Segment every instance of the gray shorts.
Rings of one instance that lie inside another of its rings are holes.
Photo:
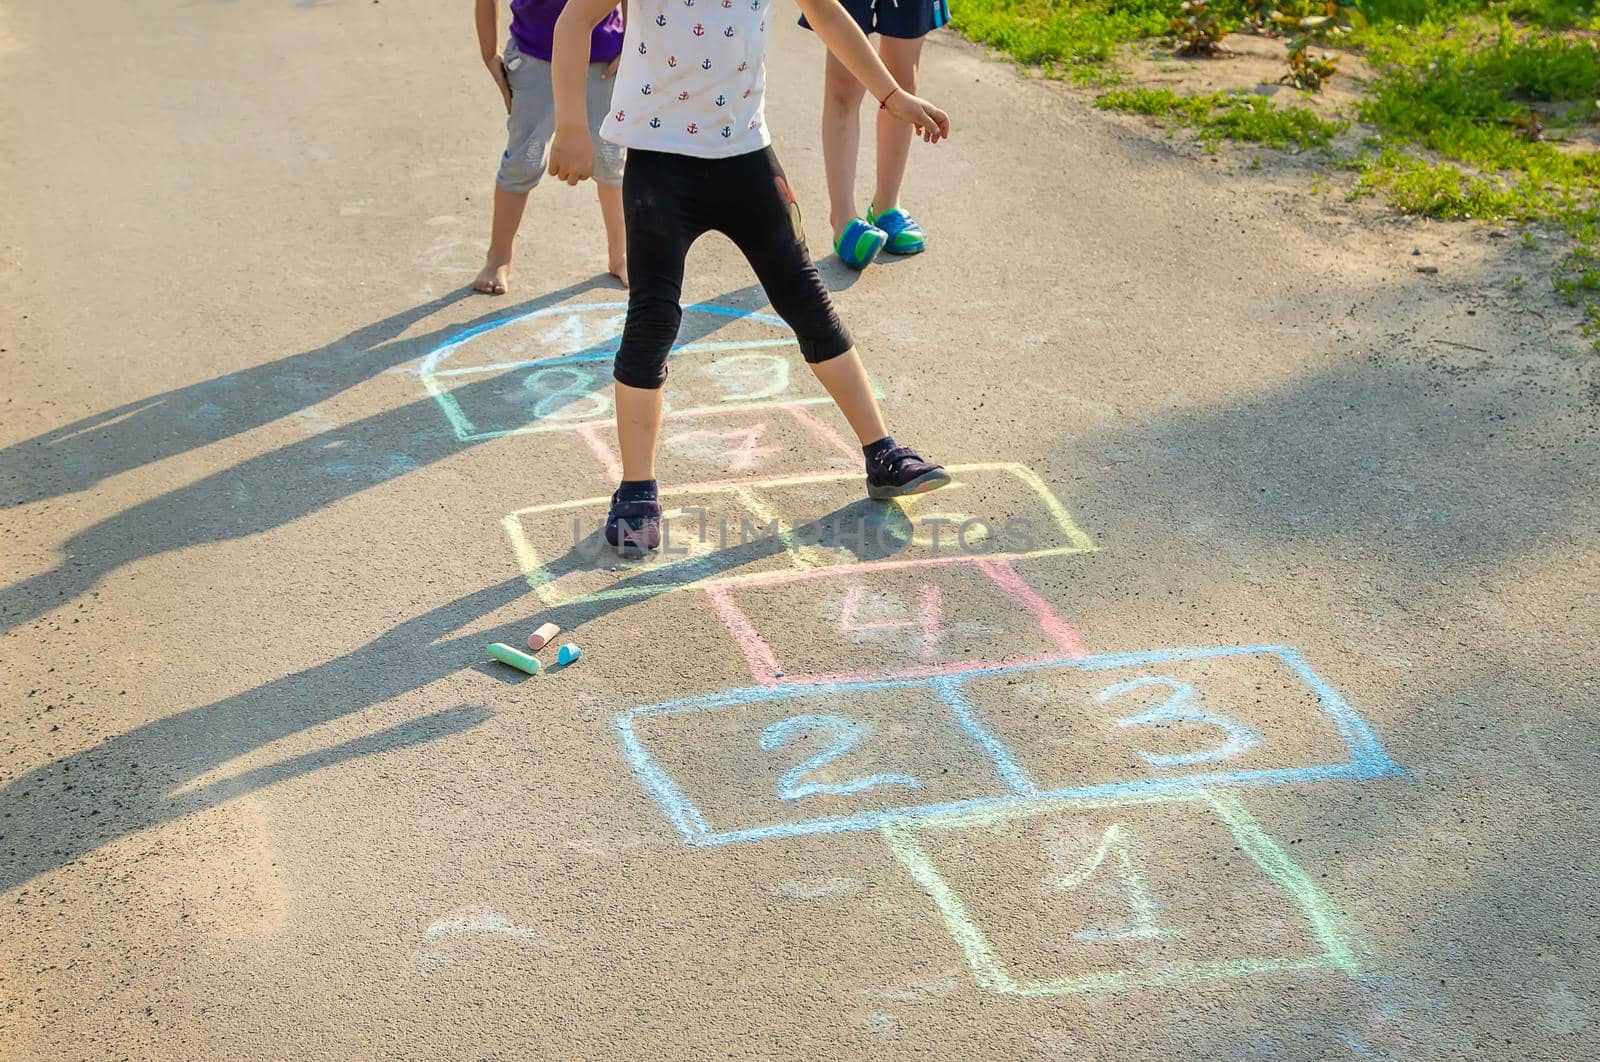
[[[508,121],[508,142],[496,179],[498,186],[512,192],[528,192],[537,185],[547,169],[549,143],[554,133],[554,105],[550,63],[522,54],[513,39],[507,42],[504,53],[513,102]],[[614,81],[600,79],[606,63],[590,63],[586,96],[589,128],[595,151],[595,181],[601,185],[618,186],[622,181],[625,149],[601,138],[599,129],[609,111]],[[508,69],[515,61],[516,69]]]

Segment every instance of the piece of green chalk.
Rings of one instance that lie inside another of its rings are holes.
[[[541,663],[532,656],[503,643],[492,643],[485,647],[487,653],[491,658],[530,674],[537,674],[541,669]]]
[[[582,654],[582,650],[576,644],[568,643],[561,647],[558,653],[557,662],[560,666],[567,666],[578,660]]]

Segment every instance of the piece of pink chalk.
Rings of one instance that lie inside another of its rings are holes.
[[[560,631],[559,626],[553,623],[545,623],[536,629],[527,639],[527,643],[530,650],[536,652],[542,648],[557,636]]]

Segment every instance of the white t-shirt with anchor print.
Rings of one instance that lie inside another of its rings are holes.
[[[706,158],[730,157],[766,148],[770,141],[763,113],[764,67],[772,0],[630,0],[623,52],[614,84],[611,110],[600,131],[603,138],[626,147]]]

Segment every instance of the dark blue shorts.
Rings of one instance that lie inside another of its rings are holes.
[[[842,5],[866,35],[878,34],[882,36],[905,39],[919,39],[950,22],[949,0],[841,0]],[[809,25],[802,15],[798,23],[809,30]]]

